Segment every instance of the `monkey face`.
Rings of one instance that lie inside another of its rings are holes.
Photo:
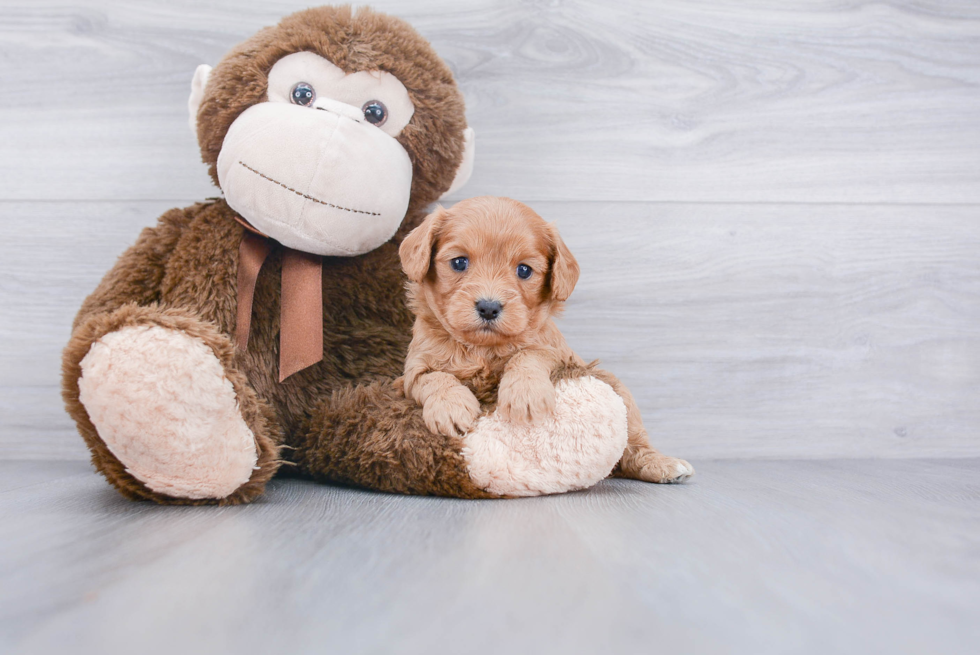
[[[404,85],[391,73],[377,71],[348,74],[324,58],[311,52],[298,52],[280,59],[269,72],[268,100],[248,108],[233,121],[225,137],[217,161],[218,180],[229,205],[262,232],[289,247],[319,255],[348,256],[369,252],[392,237],[405,215],[412,189],[412,162],[397,138],[415,111]]]
[[[214,69],[206,65],[197,67],[188,106],[210,176],[221,188],[229,205],[258,229],[286,245],[311,253],[340,256],[362,254],[409,232],[421,219],[426,206],[463,185],[473,169],[474,134],[466,124],[463,99],[448,67],[421,36],[404,21],[364,8],[323,6],[304,10],[286,17],[276,26],[265,28],[231,50]]]

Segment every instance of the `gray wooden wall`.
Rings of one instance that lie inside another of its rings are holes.
[[[501,194],[526,201],[559,226],[583,267],[582,279],[561,326],[582,356],[599,358],[633,387],[657,445],[684,457],[960,457],[980,455],[980,2],[685,0],[615,2],[395,0],[373,5],[410,20],[450,63],[466,95],[469,119],[479,138],[475,174],[460,196]],[[144,2],[3,0],[0,17],[0,458],[85,458],[85,450],[60,406],[58,358],[76,308],[121,251],[164,210],[218,194],[206,176],[186,120],[190,76],[198,63],[214,64],[230,46],[307,2],[237,0]]]

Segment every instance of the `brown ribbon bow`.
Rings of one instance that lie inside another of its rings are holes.
[[[321,361],[323,356],[322,257],[283,247],[281,283],[279,382],[283,381],[291,375]],[[255,287],[259,273],[273,247],[271,239],[257,230],[241,218],[235,217],[247,230],[240,244],[238,272],[238,299],[236,333],[236,347],[243,352],[247,351]]]

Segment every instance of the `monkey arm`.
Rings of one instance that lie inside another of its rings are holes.
[[[199,204],[186,209],[173,209],[161,215],[156,226],[144,228],[135,244],[125,251],[91,294],[84,301],[73,323],[73,330],[91,316],[112,311],[128,303],[146,305],[159,299],[160,287],[164,276],[166,264],[185,226],[190,222]]]
[[[415,400],[402,396],[389,381],[376,381],[366,385],[350,386],[336,391],[323,401],[312,414],[309,424],[296,434],[289,456],[296,466],[288,468],[288,472],[320,481],[345,483],[387,492],[447,496],[466,498],[490,498],[499,496],[476,485],[470,475],[461,437],[443,435],[429,429]]]

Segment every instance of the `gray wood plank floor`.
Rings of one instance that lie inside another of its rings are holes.
[[[975,653],[980,645],[980,459],[936,461],[703,461],[692,484],[663,487],[628,481],[607,481],[587,492],[528,500],[479,502],[392,496],[294,481],[275,481],[263,502],[238,508],[171,508],[124,501],[81,463],[0,463],[0,649],[7,653],[233,652],[454,653],[688,652],[693,653]]]

